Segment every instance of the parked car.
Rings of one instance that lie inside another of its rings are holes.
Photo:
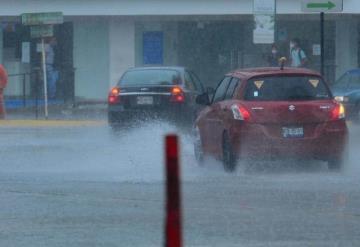
[[[342,167],[346,156],[348,133],[343,105],[335,100],[328,86],[319,74],[308,69],[288,68],[257,68],[255,69],[237,70],[226,75],[217,87],[215,94],[210,101],[206,93],[197,97],[197,102],[206,106],[200,113],[195,123],[195,138],[194,147],[196,159],[201,163],[205,155],[210,155],[222,160],[225,171],[235,171],[238,159],[244,160],[249,159],[281,159],[285,158],[314,159],[327,161],[329,169],[338,170]]]
[[[115,87],[110,90],[108,97],[108,121],[111,126],[118,126],[139,119],[144,120],[156,118],[164,118],[169,119],[189,125],[193,123],[200,106],[195,103],[196,97],[204,92],[204,87],[195,73],[183,67],[141,67],[129,69],[125,72]]]
[[[347,118],[359,122],[360,118],[360,69],[353,69],[344,73],[332,86],[332,91],[335,96],[335,99],[344,104],[347,112]]]

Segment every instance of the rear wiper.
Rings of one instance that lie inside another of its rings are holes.
[[[314,97],[312,96],[290,96],[289,95],[288,100],[307,100],[314,99]]]

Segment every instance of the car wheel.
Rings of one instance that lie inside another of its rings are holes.
[[[198,164],[198,165],[202,166],[204,162],[204,154],[202,146],[201,138],[199,130],[197,126],[194,130],[194,153],[196,160]]]
[[[224,170],[227,172],[234,172],[236,169],[236,165],[237,161],[236,156],[233,150],[229,135],[225,132],[223,136],[222,152],[223,156],[222,159]]]
[[[353,120],[354,120],[355,123],[359,124],[360,122],[360,103],[357,103],[355,107],[355,111]]]
[[[110,127],[114,128],[118,128],[120,124],[120,120],[118,114],[115,112],[108,112],[108,123]]]
[[[348,163],[349,159],[349,152],[347,148],[346,148],[343,153],[342,157],[338,158],[336,158],[328,160],[328,169],[332,171],[342,171],[344,167],[344,165]]]
[[[332,159],[328,161],[328,169],[331,171],[341,171],[341,170],[343,166],[343,164],[342,159]]]

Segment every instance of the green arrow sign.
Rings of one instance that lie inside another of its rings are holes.
[[[309,3],[307,4],[307,8],[327,8],[329,10],[334,9],[332,8],[336,7],[336,6],[333,2],[329,1],[326,3]]]
[[[343,8],[343,0],[302,0],[302,11],[305,12],[342,12]]]

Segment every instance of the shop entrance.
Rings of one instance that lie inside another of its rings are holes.
[[[57,71],[56,90],[56,94],[55,99],[58,101],[62,101],[66,103],[70,103],[74,101],[74,75],[75,69],[73,66],[73,23],[69,22],[62,23],[64,24],[54,26],[54,34],[55,42],[53,42],[52,48],[54,52],[54,59],[53,66],[55,71]],[[41,65],[40,40],[38,39],[31,39],[31,64],[32,70],[40,69]],[[35,78],[32,82],[32,91],[35,95],[38,85],[41,89],[40,92],[42,92],[42,83],[38,84],[39,78]],[[46,46],[50,45],[50,39],[46,39]]]
[[[221,21],[211,22],[183,22],[179,23],[178,59],[180,64],[189,68],[196,72],[206,86],[216,86],[218,82],[224,74],[234,68],[243,67],[243,34],[244,32],[243,23],[239,22]]]
[[[30,38],[30,27],[24,26],[17,22],[10,22],[3,26],[3,38],[2,57],[3,63],[7,69],[10,76],[8,87],[6,91],[7,95],[7,99],[13,101],[12,105],[17,105],[16,100],[27,101],[27,105],[32,105],[34,98],[43,99],[43,86],[42,77],[38,75],[41,65],[40,40]],[[56,82],[56,95],[55,99],[57,103],[68,102],[73,102],[74,96],[74,78],[73,55],[73,25],[70,21],[63,24],[54,26],[54,36],[57,42],[54,47],[54,68],[58,73],[58,79]],[[19,106],[26,105],[26,103],[19,102]]]

